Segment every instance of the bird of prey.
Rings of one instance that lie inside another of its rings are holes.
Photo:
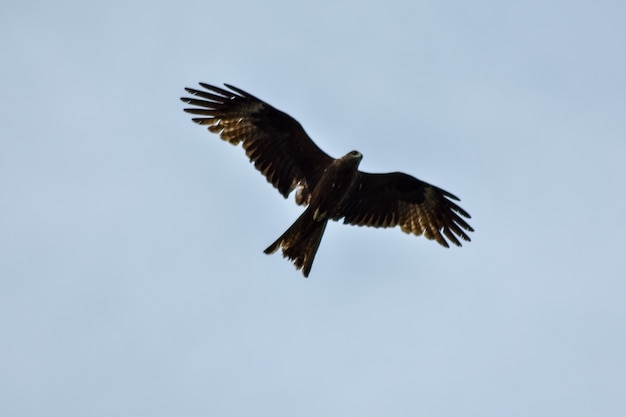
[[[405,232],[435,240],[444,247],[449,247],[448,240],[458,246],[462,246],[460,240],[471,241],[466,232],[473,232],[472,228],[463,218],[471,218],[468,213],[451,200],[460,200],[451,193],[401,172],[372,174],[357,170],[363,154],[354,150],[337,159],[332,158],[318,147],[294,118],[250,94],[229,84],[225,84],[226,89],[200,82],[201,89],[185,88],[192,97],[181,97],[182,101],[194,107],[184,108],[185,112],[196,115],[192,120],[234,145],[242,145],[250,161],[285,198],[296,188],[295,203],[307,207],[296,221],[272,244],[263,252],[270,254],[281,248],[284,257],[292,261],[304,276],[308,277],[325,228],[329,220],[342,220],[346,224],[386,228],[398,226]]]

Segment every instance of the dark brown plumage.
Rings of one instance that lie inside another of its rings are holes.
[[[422,235],[449,248],[448,240],[457,246],[461,246],[460,240],[471,241],[466,232],[473,232],[472,228],[463,218],[470,218],[469,214],[452,201],[460,199],[450,193],[403,173],[370,174],[357,170],[363,155],[353,150],[337,160],[332,158],[315,145],[295,119],[244,91],[227,84],[229,90],[202,83],[203,90],[185,88],[194,97],[184,97],[180,99],[192,106],[184,111],[199,116],[192,119],[196,123],[207,126],[209,130],[234,145],[241,143],[248,157],[254,165],[285,198],[297,187],[296,203],[308,207],[284,234],[265,250],[268,255],[282,247],[283,256],[293,261],[297,269],[302,269],[304,276],[308,276],[328,220],[342,220],[347,224],[376,227],[400,227],[403,232]]]

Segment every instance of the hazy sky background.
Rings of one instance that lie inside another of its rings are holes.
[[[2,56],[0,154],[0,415],[9,417],[174,416],[569,416],[626,416],[626,197],[626,4],[622,1],[375,1],[258,2],[247,1],[131,2],[9,2],[0,7],[0,50]],[[365,154],[360,168],[369,172],[404,171],[458,195],[472,216],[473,241],[462,248],[443,249],[435,243],[399,232],[329,224],[308,280],[279,255],[267,256],[261,252],[294,221],[303,208],[281,197],[249,163],[243,153],[191,122],[178,98],[199,81],[235,84],[297,118],[322,149],[335,157],[355,148]]]

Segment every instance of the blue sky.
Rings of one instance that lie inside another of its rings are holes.
[[[0,406],[2,416],[235,416],[258,415],[287,416],[622,416],[626,411],[626,321],[624,156],[626,152],[626,5],[617,1],[575,2],[345,1],[291,2],[130,2],[91,4],[76,2],[17,2],[0,7],[0,48],[3,57],[0,110]],[[444,249],[432,242],[394,231],[329,224],[309,279],[304,279],[282,256],[261,253],[303,210],[280,196],[249,164],[243,153],[190,122],[178,97],[199,81],[237,85],[297,118],[322,149],[336,157],[356,148],[365,155],[360,168],[370,172],[403,171],[457,194],[472,215],[473,241],[462,248]]]

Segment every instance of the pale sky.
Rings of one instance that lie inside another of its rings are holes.
[[[170,416],[321,416],[580,417],[626,415],[626,281],[624,180],[626,176],[626,5],[623,1],[480,2],[443,1],[293,1],[103,2],[14,2],[0,7],[0,50],[2,54],[0,156],[0,415],[13,417]],[[362,169],[371,172],[403,171],[454,193],[472,216],[472,243],[446,250],[433,242],[400,232],[329,224],[308,280],[281,256],[262,253],[297,217],[303,208],[281,197],[249,163],[243,152],[191,122],[178,98],[200,81],[238,86],[295,117],[321,148],[336,158],[355,148],[363,153]]]

